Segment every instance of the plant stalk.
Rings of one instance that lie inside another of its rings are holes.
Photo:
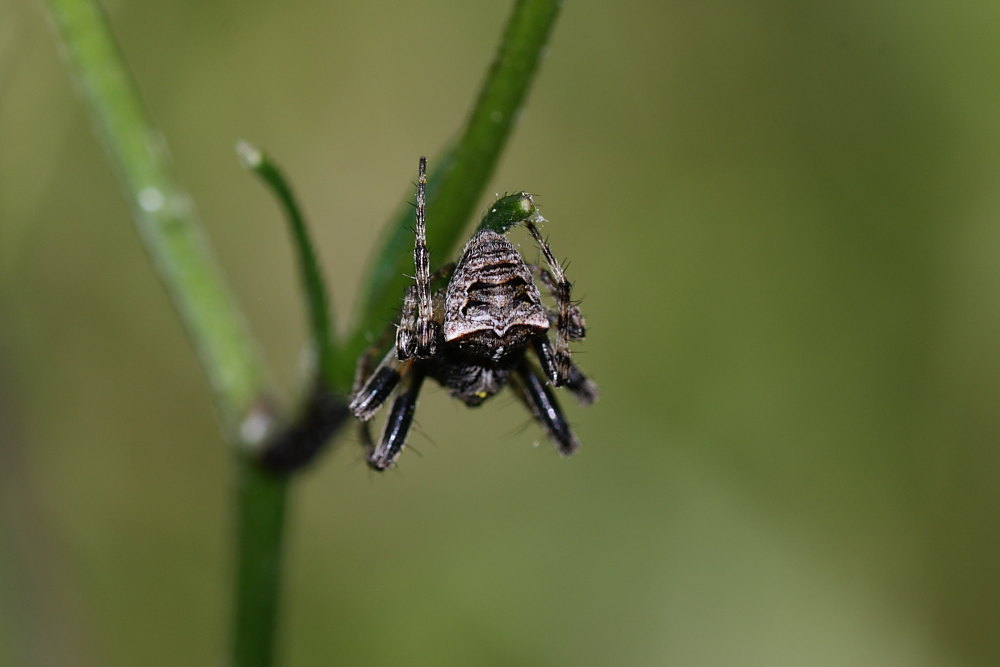
[[[518,0],[507,23],[500,45],[461,135],[455,145],[441,158],[431,162],[427,191],[427,242],[433,253],[431,261],[443,262],[453,254],[464,230],[473,215],[475,206],[496,166],[503,148],[518,117],[537,70],[562,3],[558,0]],[[376,255],[360,304],[360,309],[346,346],[344,360],[356,358],[387,320],[391,321],[400,305],[402,294],[412,270],[412,244],[413,208],[408,204],[402,207]],[[350,366],[339,369],[343,381],[349,381],[351,370]]]
[[[171,173],[165,141],[149,119],[110,30],[104,12],[94,0],[46,0],[67,51],[75,75],[90,106],[91,115],[118,174],[141,237],[199,355],[202,367],[209,379],[226,432],[232,440],[239,441],[239,427],[269,389],[267,372],[257,346],[216,262],[192,201]]]
[[[236,448],[236,566],[231,664],[267,667],[273,655],[288,480],[268,473],[258,467],[252,447],[263,442],[271,428],[271,416],[263,410],[269,390],[265,366],[255,343],[215,261],[191,200],[171,174],[165,141],[147,116],[101,7],[92,0],[46,0],[100,136],[118,174],[141,238],[195,346],[210,383],[227,438],[241,446]]]
[[[268,667],[274,663],[279,616],[279,603],[282,575],[284,526],[289,487],[291,477],[266,470],[248,457],[240,457],[237,463],[236,502],[236,531],[237,559],[229,663],[231,667]]]
[[[119,176],[142,240],[197,350],[228,438],[236,444],[236,565],[230,664],[234,667],[268,667],[274,660],[285,516],[290,478],[261,468],[256,459],[256,448],[274,431],[273,418],[265,409],[270,389],[265,364],[216,263],[189,196],[177,183],[170,169],[165,142],[148,117],[100,6],[93,0],[46,0],[100,135]],[[517,0],[497,54],[464,130],[454,147],[437,164],[428,189],[428,208],[434,222],[428,229],[428,241],[438,258],[450,256],[496,163],[521,108],[561,4],[558,0]],[[367,336],[397,309],[410,267],[412,209],[408,207],[396,220],[374,262],[349,343],[326,360],[325,376],[329,385],[342,391],[349,385],[353,361],[365,345]],[[330,328],[330,321],[313,320],[316,331]]]

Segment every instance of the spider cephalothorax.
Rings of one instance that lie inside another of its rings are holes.
[[[394,346],[371,372],[372,350],[359,361],[350,409],[363,423],[368,421],[396,388],[400,387],[378,446],[372,443],[364,423],[363,431],[370,465],[380,471],[392,466],[402,450],[412,419],[417,396],[425,378],[430,376],[468,406],[477,406],[509,384],[545,429],[561,454],[568,455],[580,447],[543,376],[554,386],[565,386],[585,405],[597,399],[597,388],[571,361],[569,342],[585,337],[585,323],[577,305],[570,299],[571,285],[535,224],[543,220],[529,194],[521,193],[499,199],[466,245],[459,263],[444,265],[431,275],[426,240],[425,200],[426,158],[420,158],[414,255],[415,280],[405,293]],[[547,261],[548,269],[527,264],[504,233],[523,222]],[[536,277],[555,301],[555,309],[546,308],[535,282]],[[448,279],[447,287],[431,293],[432,282]],[[548,336],[552,324],[556,330],[554,347]],[[533,350],[541,368],[529,359],[528,350]]]

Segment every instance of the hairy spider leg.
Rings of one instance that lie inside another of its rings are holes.
[[[349,407],[353,414],[356,402],[362,414],[368,413],[370,417],[378,408],[388,395],[387,393],[373,409],[370,405],[362,405],[367,402],[361,400],[361,390],[368,380],[375,380],[372,374],[374,362],[377,354],[383,347],[391,328],[387,328],[379,338],[369,346],[359,358],[356,365]],[[358,433],[361,444],[366,453],[366,458],[371,455],[374,450],[374,444],[371,434],[369,421],[358,418]],[[380,368],[389,361],[388,355],[380,364]],[[383,374],[383,382],[393,376]],[[395,384],[388,390],[391,392]],[[371,397],[371,390],[367,393]]]
[[[516,393],[527,406],[537,421],[541,424],[561,455],[566,456],[573,454],[580,446],[552,392],[529,362],[523,361],[518,365],[512,384]]]
[[[599,390],[596,384],[585,375],[576,364],[570,361],[568,376],[564,386],[576,397],[581,404],[588,405],[593,404],[599,396]],[[533,342],[534,348],[541,364],[544,373],[551,378],[555,372],[554,354],[546,336],[542,335],[536,338]]]
[[[369,465],[376,470],[383,471],[391,467],[399,456],[405,444],[407,435],[411,427],[416,404],[416,400],[426,375],[421,370],[415,369],[403,377],[401,389],[394,401],[379,444],[367,458]]]
[[[571,302],[569,308],[568,329],[567,333],[570,341],[584,340],[586,333],[586,324],[582,314],[577,304]],[[558,301],[558,290],[557,283],[551,272],[544,268],[537,265],[527,264],[530,270],[539,279],[550,295]],[[550,325],[558,325],[559,310],[549,312]]]
[[[581,404],[588,405],[593,404],[599,398],[599,390],[596,384],[585,375],[583,373],[576,364],[571,363],[569,376],[566,387],[579,400]]]
[[[409,372],[412,362],[398,359],[398,350],[392,347],[373,371],[374,361],[378,353],[384,346],[393,328],[390,324],[379,337],[359,358],[356,366],[349,408],[359,420],[359,434],[362,445],[370,457],[376,448],[371,434],[370,419],[385,402],[397,386],[402,376]],[[456,267],[455,262],[450,262],[440,267],[430,275],[430,282],[449,277]],[[406,292],[409,296],[415,288],[411,285]]]
[[[436,349],[439,326],[435,320],[430,290],[429,251],[426,244],[426,158],[420,157],[416,209],[415,243],[413,253],[415,268],[415,283],[407,291],[404,297],[403,314],[397,334],[397,350],[400,360],[415,357],[423,359],[432,357]]]
[[[418,297],[416,285],[412,284],[405,289],[399,322],[396,332],[396,353],[399,359],[410,359],[416,354],[416,332],[418,324]]]
[[[600,394],[596,384],[584,375],[582,371],[570,359],[569,370],[565,385],[577,398],[582,404],[587,405],[594,403]],[[555,384],[558,377],[558,371],[553,350],[546,335],[534,340],[535,350],[546,376]],[[578,341],[584,339],[586,334],[586,324],[578,305],[570,302],[567,335],[569,341]],[[559,301],[559,291],[558,284],[552,273],[543,267],[529,264],[529,268],[555,299]],[[550,324],[558,326],[559,318],[559,311],[548,310]]]
[[[350,411],[359,419],[363,421],[368,421],[387,399],[399,382],[401,378],[411,367],[413,362],[402,362],[397,358],[395,350],[390,349],[379,364],[360,388],[356,388],[349,406]],[[355,378],[363,377],[364,365],[370,365],[370,355],[366,354],[359,362]]]
[[[551,272],[548,277],[543,276],[543,282],[547,284],[557,303],[558,312],[557,316],[556,341],[551,368],[545,369],[554,385],[559,386],[565,385],[569,380],[571,361],[569,341],[581,339],[585,333],[582,316],[571,300],[571,284],[568,280],[563,269],[535,224],[532,220],[526,220],[525,225],[544,256]]]

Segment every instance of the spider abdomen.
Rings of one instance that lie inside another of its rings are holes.
[[[549,319],[530,271],[520,255],[510,242],[502,235],[486,230],[478,234],[469,241],[447,287],[445,302],[443,334],[446,343],[455,343],[467,353],[497,361],[512,351],[523,348],[531,337],[546,332],[549,327]]]

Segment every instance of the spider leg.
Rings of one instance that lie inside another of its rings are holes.
[[[525,403],[536,419],[543,427],[561,455],[567,456],[573,454],[580,446],[550,389],[532,366],[525,360],[518,365],[512,385],[521,400]]]
[[[404,297],[403,314],[397,334],[396,344],[398,357],[404,360],[413,357],[424,359],[434,356],[440,329],[435,319],[430,290],[429,252],[426,243],[426,157],[420,157],[419,168],[416,213],[415,242],[413,254],[415,267],[415,283],[407,291]]]
[[[352,413],[359,419],[363,421],[368,421],[387,399],[399,382],[401,377],[408,369],[412,362],[402,362],[397,358],[396,350],[390,349],[379,364],[363,384],[354,391],[349,407]],[[368,364],[364,355],[359,361],[356,377],[356,385],[359,378],[363,376],[363,365]]]
[[[533,220],[525,220],[525,225],[544,256],[551,272],[548,276],[542,275],[542,279],[553,295],[557,304],[556,340],[554,354],[555,376],[551,378],[556,386],[566,385],[569,380],[571,361],[569,345],[570,340],[579,340],[585,336],[585,323],[579,310],[571,301],[571,286],[560,263],[555,257]]]
[[[416,355],[416,343],[418,320],[418,311],[417,304],[418,298],[416,285],[411,285],[405,290],[400,318],[396,334],[396,356],[401,359],[409,359]]]
[[[399,347],[389,349],[373,373],[372,368],[375,356],[383,347],[391,327],[360,357],[356,366],[350,409],[359,420],[359,436],[370,460],[375,454],[376,448],[368,421],[394,391],[401,378],[408,374],[413,361],[401,360]],[[408,333],[412,337],[416,328],[417,312],[416,285],[410,285],[404,298],[403,312],[397,330],[397,342]],[[430,282],[449,277],[456,265],[452,262],[439,267],[429,278]],[[434,299],[438,306],[438,312],[443,313],[442,293],[434,294]]]
[[[569,318],[568,337],[570,341],[584,340],[586,333],[586,324],[578,305],[571,302],[569,308]],[[550,271],[537,265],[528,264],[529,268],[553,297],[558,300],[558,288],[556,280]],[[549,320],[552,325],[558,325],[559,311],[549,310]]]
[[[372,373],[374,360],[389,330],[387,330],[381,337],[366,349],[364,353],[360,356],[356,365],[354,378],[351,393],[352,405],[362,386]],[[374,449],[369,422],[359,419],[357,423],[360,442],[368,457]]]
[[[587,405],[593,404],[598,398],[600,393],[596,383],[583,374],[579,367],[571,363],[569,376],[566,387],[582,404]]]
[[[401,359],[408,359],[413,357],[426,358],[419,354],[417,349],[418,331],[421,325],[419,285],[415,284],[407,287],[403,301],[399,323],[396,335],[396,344],[397,356]],[[441,326],[440,320],[444,313],[443,305],[439,300],[432,297],[431,317],[433,321],[430,326],[434,331],[435,338]],[[428,279],[428,285],[438,280],[450,277],[456,266],[456,262],[450,262],[440,267],[431,274]]]
[[[412,423],[417,398],[425,376],[422,371],[414,369],[403,378],[403,386],[393,403],[390,413],[385,425],[380,443],[374,449],[367,459],[370,466],[376,470],[383,471],[393,466],[405,444],[407,435]]]
[[[595,402],[599,396],[598,386],[582,372],[577,365],[570,361],[568,375],[564,386],[584,405],[589,405]],[[555,364],[554,354],[548,339],[545,335],[540,335],[533,342],[534,348],[541,364],[543,372],[554,383],[557,372]]]
[[[369,345],[358,359],[355,366],[355,371],[352,385],[351,394],[352,398],[357,395],[363,384],[370,376],[374,367],[374,360],[387,341],[391,326],[382,332],[380,336]]]

